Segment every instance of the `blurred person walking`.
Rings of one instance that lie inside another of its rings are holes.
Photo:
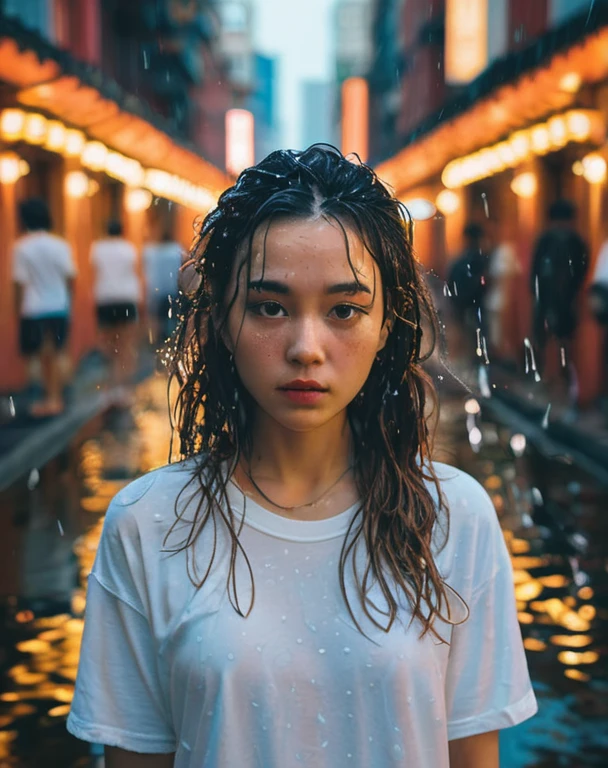
[[[137,253],[134,245],[123,237],[123,228],[119,221],[112,220],[107,225],[107,237],[93,243],[91,249],[91,260],[95,273],[95,285],[94,290],[101,341],[102,351],[110,362],[110,387],[121,387],[126,405],[130,397],[124,388],[131,382],[136,369],[137,360],[136,337],[138,314],[138,305],[141,300],[141,287],[137,269]]]
[[[51,232],[52,222],[48,206],[43,199],[31,198],[19,204],[20,221],[25,234],[16,241],[13,251],[13,275],[16,311],[19,318],[19,340],[21,353],[32,362],[40,362],[44,399],[31,405],[31,416],[46,417],[60,414],[64,409],[63,390],[65,374],[63,370],[61,354],[68,336],[72,295],[76,270],[70,246],[67,241]]]
[[[174,307],[178,296],[178,279],[180,268],[182,264],[182,247],[173,239],[170,231],[164,230],[160,242],[149,243],[144,249],[143,254],[144,273],[146,288],[146,304],[148,316],[148,325],[151,343],[158,344],[163,342],[170,336],[176,325],[176,311]]]
[[[448,286],[458,322],[465,336],[465,351],[475,362],[485,350],[480,350],[480,345],[485,345],[485,319],[483,315],[483,307],[486,288],[489,262],[484,246],[484,231],[480,224],[470,223],[463,230],[465,245],[461,254],[450,265],[448,276]]]
[[[533,334],[535,345],[537,371],[542,375],[546,360],[546,347],[553,337],[560,347],[560,369],[567,385],[567,396],[569,405],[575,408],[578,397],[578,381],[572,358],[572,339],[577,326],[576,302],[588,269],[589,257],[587,244],[575,230],[576,209],[573,203],[567,200],[558,200],[551,205],[548,212],[549,225],[535,243],[530,276],[530,288],[533,298]]]
[[[488,339],[491,355],[496,356],[501,360],[513,359],[515,352],[509,338],[510,323],[516,279],[521,272],[521,269],[513,243],[501,237],[496,243],[489,256],[488,277],[488,285],[484,300],[483,309],[487,323]]]

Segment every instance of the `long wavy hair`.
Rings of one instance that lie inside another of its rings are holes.
[[[185,298],[185,308],[169,352],[170,387],[177,384],[177,396],[171,412],[181,458],[195,458],[193,473],[176,504],[176,525],[187,521],[187,534],[173,552],[187,550],[188,576],[197,587],[207,579],[215,559],[218,525],[226,526],[232,550],[226,587],[235,611],[247,617],[256,599],[251,566],[239,538],[240,531],[228,498],[227,483],[241,456],[250,456],[253,400],[242,384],[221,333],[237,293],[226,296],[236,261],[245,258],[238,268],[250,271],[252,239],[257,229],[277,217],[304,218],[319,216],[355,231],[377,263],[382,279],[384,315],[391,325],[386,345],[377,356],[364,387],[348,407],[348,418],[354,438],[354,475],[361,503],[343,544],[338,570],[341,588],[349,613],[360,631],[346,592],[345,570],[350,560],[359,597],[366,616],[379,628],[389,631],[398,614],[397,589],[406,595],[414,618],[422,622],[422,636],[433,629],[435,615],[452,624],[445,586],[430,551],[434,525],[445,504],[430,458],[431,442],[427,397],[437,404],[430,380],[420,366],[434,349],[437,326],[432,302],[412,250],[412,224],[409,214],[366,164],[349,160],[329,145],[314,145],[304,151],[276,151],[241,174],[199,226],[190,257],[198,275]],[[241,607],[236,586],[236,559],[243,555],[253,585],[248,608]],[[203,531],[214,539],[212,554],[202,573],[193,555],[194,544]],[[385,621],[377,621],[377,606],[366,596],[373,581],[379,585],[386,601]],[[361,574],[355,564],[358,542],[365,543],[366,565]],[[180,503],[187,488],[193,490],[185,506]],[[428,481],[435,486],[438,503],[429,491]],[[194,517],[184,515],[191,504],[195,507]]]

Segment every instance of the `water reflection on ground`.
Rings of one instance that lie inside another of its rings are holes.
[[[502,768],[547,768],[555,766],[601,766],[608,762],[608,708],[606,692],[607,563],[606,552],[608,491],[574,465],[544,459],[530,448],[519,458],[514,455],[511,430],[479,415],[464,414],[462,398],[445,399],[438,457],[462,467],[481,481],[494,501],[512,556],[519,616],[540,709],[538,717],[501,734]],[[169,442],[165,380],[160,377],[145,382],[138,390],[136,407],[130,411],[111,411],[87,427],[64,454],[0,496],[0,618],[6,639],[0,658],[3,683],[0,699],[0,766],[76,768],[89,765],[89,747],[68,735],[64,728],[77,667],[85,601],[85,588],[109,499],[133,477],[166,462]],[[471,428],[479,429],[470,445]]]

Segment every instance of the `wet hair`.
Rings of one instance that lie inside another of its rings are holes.
[[[52,220],[47,203],[43,199],[37,198],[30,198],[19,203],[19,216],[23,228],[29,231],[49,231],[52,227]]]
[[[113,237],[118,237],[122,236],[123,232],[123,227],[121,222],[116,219],[108,221],[106,229],[108,236]]]
[[[352,619],[357,624],[346,592],[345,569],[350,562],[365,615],[378,627],[388,632],[398,614],[398,592],[405,595],[424,633],[435,632],[432,619],[448,606],[446,587],[436,567],[431,550],[431,537],[440,509],[448,513],[430,458],[431,431],[426,410],[428,393],[435,398],[430,381],[420,365],[434,349],[436,324],[432,303],[412,247],[412,224],[406,208],[391,194],[369,166],[347,159],[334,147],[315,145],[304,151],[275,151],[255,166],[242,172],[234,185],[225,191],[200,226],[191,254],[201,281],[188,298],[188,306],[169,351],[170,386],[179,385],[172,416],[181,458],[194,457],[193,475],[176,502],[176,519],[166,539],[185,522],[185,508],[196,502],[194,518],[189,512],[184,541],[169,551],[187,551],[188,574],[198,587],[209,575],[216,554],[215,545],[203,579],[198,578],[192,549],[197,537],[210,524],[215,543],[218,523],[226,526],[232,543],[227,588],[232,605],[240,615],[249,615],[255,599],[255,584],[248,610],[241,609],[235,584],[236,556],[244,556],[253,583],[252,569],[241,544],[227,492],[227,483],[241,456],[251,458],[251,416],[255,403],[241,382],[221,334],[239,287],[227,295],[235,268],[250,274],[253,236],[259,228],[279,219],[307,219],[320,217],[342,228],[349,263],[357,280],[348,249],[347,228],[359,236],[377,264],[382,280],[384,314],[390,328],[385,347],[377,354],[366,383],[346,410],[356,446],[353,469],[361,503],[343,544],[339,566],[341,589]],[[368,608],[378,609],[366,595],[373,581],[378,583],[389,607],[381,624]],[[356,550],[363,540],[368,556],[363,574],[356,567]],[[183,507],[181,502],[188,487],[195,489]],[[426,356],[422,351],[424,325]]]
[[[548,210],[548,217],[550,221],[563,222],[571,222],[575,220],[576,216],[576,207],[571,201],[564,199],[560,199],[551,204]]]

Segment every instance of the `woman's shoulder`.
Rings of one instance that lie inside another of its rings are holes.
[[[496,514],[494,506],[488,494],[482,485],[473,477],[459,468],[439,462],[432,462],[433,466],[450,519],[450,527],[457,526],[475,527],[494,524],[496,520]],[[430,485],[431,494],[437,501],[437,492],[432,481]]]
[[[196,466],[194,458],[166,465],[151,471],[130,482],[115,495],[111,502],[106,515],[105,525],[108,530],[127,532],[133,526],[139,528],[151,522],[158,522],[173,516],[175,505],[181,492],[186,488],[193,477]]]

